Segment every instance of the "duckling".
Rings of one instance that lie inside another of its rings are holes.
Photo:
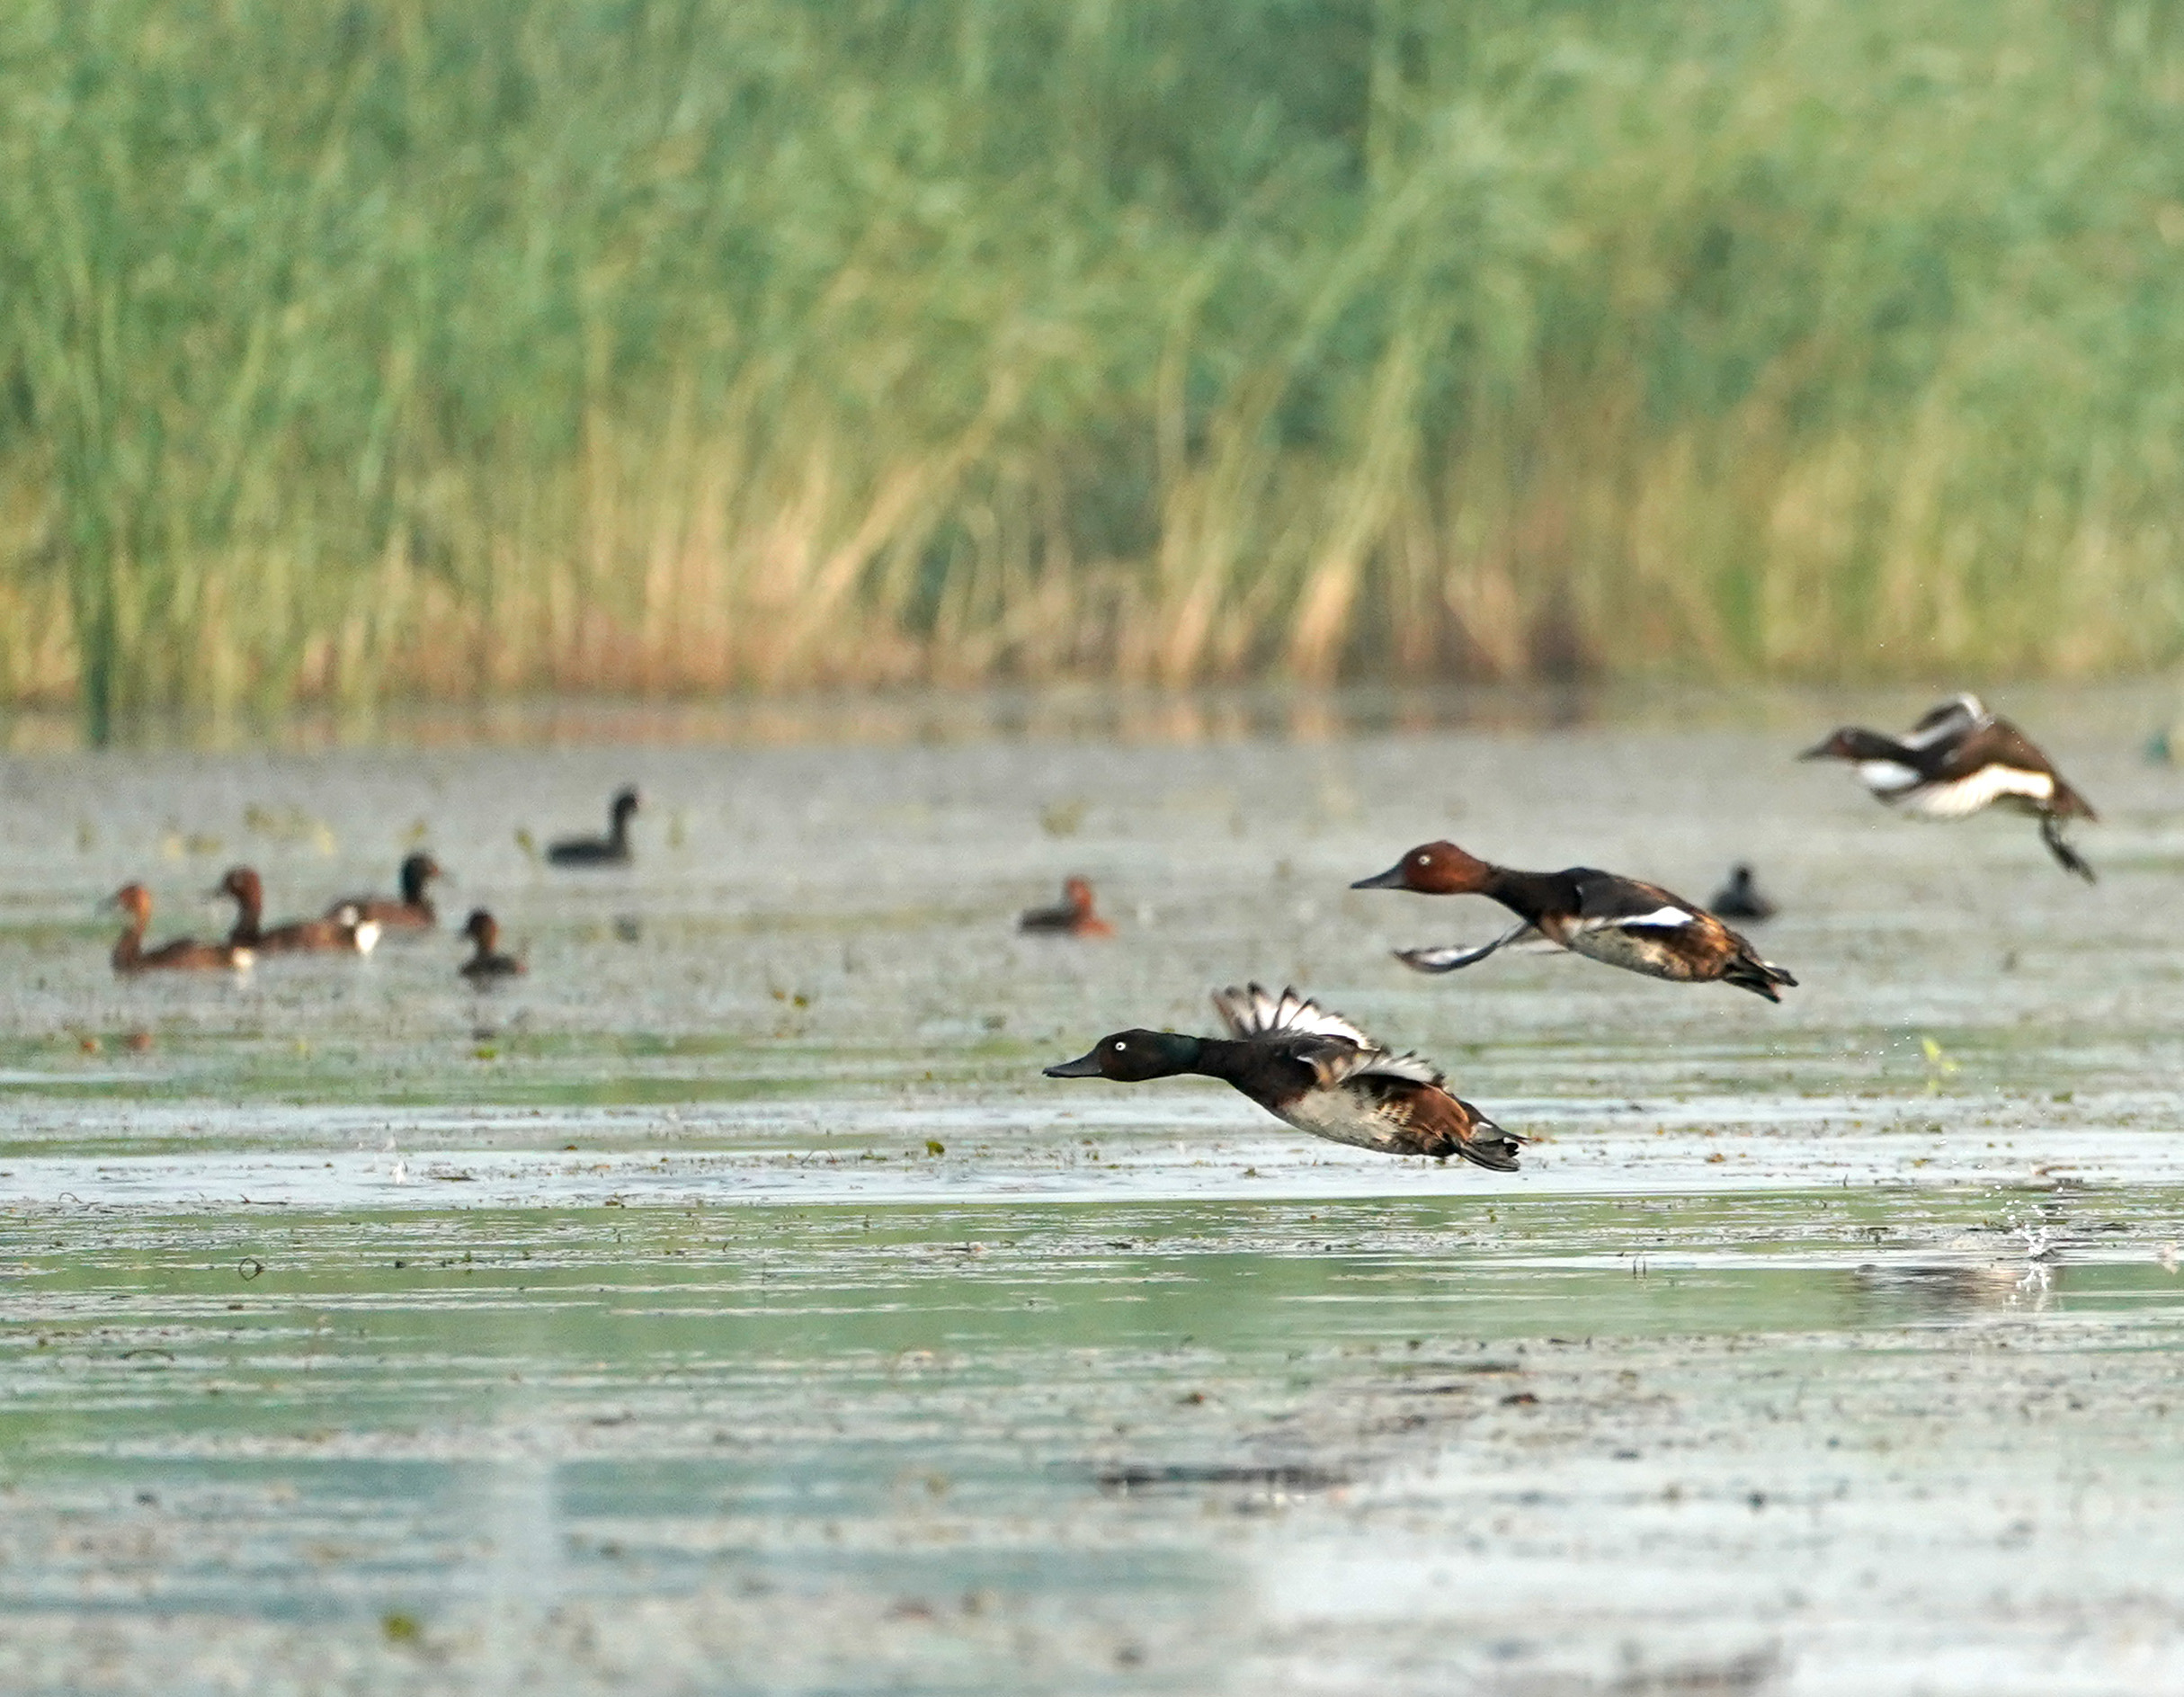
[[[1018,930],[1027,933],[1104,938],[1114,935],[1112,925],[1095,912],[1093,889],[1086,879],[1074,875],[1065,880],[1061,905],[1027,910],[1021,915]]]
[[[1296,1129],[1332,1141],[1391,1154],[1461,1158],[1493,1171],[1516,1171],[1523,1137],[1503,1130],[1474,1105],[1450,1094],[1439,1069],[1414,1054],[1393,1055],[1349,1021],[1324,1010],[1290,988],[1277,997],[1253,984],[1216,992],[1213,1005],[1232,1035],[1226,1040],[1136,1029],[1104,1036],[1085,1056],[1044,1068],[1044,1076],[1059,1078],[1099,1076],[1128,1083],[1190,1074],[1222,1079]]]
[[[632,858],[628,832],[629,819],[640,810],[637,790],[625,786],[614,796],[611,807],[611,828],[608,836],[568,838],[557,841],[548,847],[546,858],[551,864],[580,867],[628,864]]]
[[[472,910],[461,933],[474,943],[474,953],[459,969],[462,977],[480,985],[526,972],[524,961],[497,951],[499,927],[492,914],[481,907]]]
[[[1858,779],[1878,799],[1925,819],[1961,819],[1996,803],[2038,817],[2042,840],[2060,866],[2090,883],[2097,875],[2064,837],[2064,823],[2074,817],[2098,822],[2093,808],[2063,779],[2047,758],[2012,723],[1990,712],[1977,696],[1963,692],[1930,710],[1903,737],[1892,738],[1862,728],[1844,727],[1798,756],[1800,760],[1837,759],[1851,763]]]
[[[431,854],[414,852],[402,862],[398,875],[399,898],[393,899],[368,895],[349,898],[328,907],[325,918],[340,922],[347,915],[352,924],[366,922],[377,924],[385,931],[434,929],[437,923],[436,908],[426,892],[429,882],[443,874]]]
[[[119,909],[124,916],[124,930],[111,951],[112,969],[120,975],[156,969],[245,969],[253,964],[253,950],[226,942],[209,943],[189,938],[174,939],[147,951],[142,945],[152,907],[150,895],[141,884],[132,882],[117,890],[101,907]]]
[[[381,931],[379,922],[362,917],[352,904],[340,905],[332,917],[317,920],[298,920],[266,928],[262,923],[263,890],[260,877],[251,867],[232,867],[211,895],[227,897],[236,903],[237,915],[227,941],[233,945],[250,948],[260,953],[347,951],[368,956],[376,945]]]
[[[1448,841],[1420,844],[1384,873],[1356,881],[1351,888],[1405,889],[1423,894],[1485,894],[1519,916],[1520,924],[1481,947],[1397,951],[1397,958],[1415,969],[1439,973],[1471,965],[1508,946],[1556,946],[1627,970],[1678,982],[1723,981],[1778,1003],[1778,987],[1797,984],[1789,971],[1759,958],[1747,941],[1708,912],[1654,885],[1581,866],[1556,872],[1524,872],[1485,862]]]
[[[1778,907],[1757,888],[1752,868],[1747,863],[1740,862],[1733,866],[1728,880],[1711,898],[1709,908],[1717,917],[1742,919],[1752,922],[1762,922],[1775,915]]]

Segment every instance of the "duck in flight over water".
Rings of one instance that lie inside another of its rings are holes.
[[[1964,692],[1933,708],[1901,737],[1890,737],[1862,728],[1845,727],[1799,755],[1800,760],[1835,759],[1850,762],[1859,781],[1879,799],[1922,819],[1961,819],[1996,803],[2038,817],[2042,840],[2061,866],[2090,883],[2096,873],[2064,838],[2064,826],[2071,818],[2099,819],[2092,807],[2063,779],[2045,755],[2011,723],[1990,712],[1977,696]]]
[[[1482,946],[1397,951],[1397,958],[1417,970],[1439,973],[1469,966],[1508,946],[1554,946],[1644,975],[1680,982],[1722,981],[1778,1003],[1778,987],[1796,985],[1789,971],[1759,958],[1747,940],[1709,913],[1658,886],[1582,866],[1550,873],[1521,871],[1485,862],[1449,842],[1440,841],[1415,847],[1386,872],[1356,881],[1351,888],[1400,889],[1426,894],[1481,894],[1494,899],[1519,917],[1519,924]]]
[[[1098,1077],[1130,1083],[1192,1074],[1223,1080],[1296,1129],[1332,1141],[1390,1154],[1461,1158],[1492,1171],[1515,1171],[1523,1138],[1502,1130],[1474,1105],[1452,1094],[1440,1070],[1414,1054],[1394,1055],[1342,1016],[1326,1012],[1291,988],[1276,996],[1255,985],[1216,992],[1213,1004],[1231,1034],[1226,1040],[1137,1029],[1110,1033],[1078,1059],[1046,1067],[1044,1076],[1059,1078]]]

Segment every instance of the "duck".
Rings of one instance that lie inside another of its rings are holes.
[[[639,794],[634,787],[626,786],[617,792],[610,805],[611,828],[607,836],[565,838],[551,844],[545,856],[551,864],[577,867],[628,864],[632,858],[628,832],[629,819],[639,811]]]
[[[1020,915],[1018,929],[1025,933],[1104,938],[1114,935],[1113,926],[1096,913],[1094,894],[1090,881],[1081,876],[1071,876],[1063,882],[1063,900],[1058,906],[1029,909]]]
[[[1042,1069],[1052,1078],[1099,1077],[1130,1083],[1191,1074],[1221,1079],[1297,1130],[1334,1142],[1389,1154],[1460,1159],[1494,1172],[1515,1172],[1524,1138],[1495,1125],[1478,1107],[1452,1094],[1440,1070],[1413,1053],[1394,1054],[1351,1023],[1288,987],[1277,996],[1255,983],[1215,992],[1213,1005],[1230,1035],[1224,1039],[1136,1029],[1110,1033],[1082,1057]]]
[[[1426,894],[1483,894],[1519,915],[1519,924],[1482,946],[1397,951],[1397,958],[1418,971],[1442,973],[1469,966],[1509,946],[1556,947],[1644,975],[1680,982],[1725,982],[1779,1004],[1778,987],[1795,987],[1797,981],[1787,969],[1761,959],[1747,940],[1709,912],[1655,885],[1582,866],[1552,872],[1521,871],[1488,863],[1446,840],[1414,847],[1386,872],[1355,881],[1351,888],[1403,889]]]
[[[236,902],[236,918],[227,939],[231,945],[249,948],[261,954],[292,952],[350,952],[368,956],[379,940],[379,922],[363,917],[352,904],[341,904],[331,916],[323,919],[290,921],[269,928],[262,924],[263,888],[258,873],[245,865],[231,868],[211,895],[227,897]]]
[[[1834,759],[1850,762],[1857,778],[1878,799],[1924,819],[1961,819],[1997,803],[2037,817],[2043,842],[2062,868],[2090,884],[2097,874],[2064,836],[2064,823],[2074,817],[2099,822],[2093,808],[2062,778],[2047,757],[2012,723],[1992,713],[1975,694],[1959,693],[1929,710],[1903,737],[1891,737],[1859,727],[1843,727],[1797,756],[1801,760]]]
[[[459,975],[479,985],[525,973],[526,968],[523,960],[497,951],[499,925],[489,911],[482,907],[472,909],[462,933],[475,946],[471,957],[459,967]]]
[[[432,929],[437,925],[436,909],[426,892],[428,884],[443,874],[434,860],[427,853],[413,853],[402,862],[398,874],[399,898],[389,898],[367,895],[349,898],[328,907],[325,918],[338,922],[349,915],[348,923],[370,922],[378,924],[383,932]]]
[[[120,910],[124,916],[124,928],[110,956],[114,972],[124,975],[154,969],[237,970],[249,969],[254,959],[254,950],[227,942],[205,942],[186,937],[173,940],[147,951],[142,944],[153,901],[142,884],[131,882],[120,888],[101,906]]]
[[[1733,866],[1728,880],[1711,898],[1708,908],[1716,917],[1740,919],[1752,922],[1762,922],[1774,916],[1778,910],[1776,904],[1762,893],[1757,886],[1752,868],[1748,863],[1739,862]]]

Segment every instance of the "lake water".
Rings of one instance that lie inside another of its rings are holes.
[[[2104,814],[2077,835],[2101,883],[2065,878],[2021,818],[1917,826],[1793,753],[1844,719],[1907,724],[1916,697],[939,701],[855,710],[537,713],[395,727],[391,745],[83,754],[20,739],[0,773],[0,1690],[41,1692],[1577,1693],[2154,1693],[2184,1689],[2184,773],[2141,754],[2171,692],[2015,692],[2006,703]],[[1210,988],[1251,978],[1307,987],[1535,1139],[1517,1176],[1377,1157],[1305,1139],[1208,1080],[1124,1087],[1038,1076],[1118,1026],[1211,1030]],[[1744,858],[1785,910],[1754,937],[1802,980],[1779,1008],[1724,987],[1670,987],[1569,958],[1499,957],[1445,978],[1406,972],[1387,950],[1493,935],[1498,907],[1344,888],[1437,835],[1514,865],[1604,864],[1703,899]],[[388,940],[370,960],[267,960],[245,978],[113,978],[96,899],[133,877],[155,889],[154,937],[225,926],[204,891],[236,860],[259,867],[278,917],[375,886],[421,841],[456,875],[437,937]],[[594,825],[620,782],[644,789],[634,871],[552,872],[519,844]],[[1119,935],[1105,943],[1021,938],[1012,921],[1074,871],[1092,877]],[[458,978],[455,922],[488,904],[530,973],[485,995]]]

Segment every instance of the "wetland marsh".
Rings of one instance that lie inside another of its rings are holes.
[[[0,755],[0,1687],[11,1692],[1670,1693],[2159,1693],[2184,1678],[2184,777],[2140,758],[2154,693],[2047,690],[2009,703],[2101,810],[2091,890],[2058,873],[2025,820],[1914,826],[1789,755],[1841,718],[1904,721],[1906,699],[1720,698],[1561,715],[1480,706],[1163,720],[962,725],[887,741],[761,736],[705,724],[646,745],[417,738],[400,747]],[[1247,978],[1306,987],[1536,1141],[1511,1178],[1315,1143],[1210,1081],[1119,1087],[1038,1076],[1120,1025],[1209,1029],[1208,988]],[[1734,859],[1752,860],[1784,911],[1756,937],[1802,980],[1782,1007],[1556,958],[1497,959],[1443,979],[1406,973],[1387,949],[1489,936],[1497,908],[1344,888],[1412,843],[1445,835],[1515,865],[1603,864],[1705,899]],[[436,937],[388,940],[369,960],[267,960],[245,978],[116,981],[94,901],[130,877],[155,888],[154,937],[225,924],[196,894],[248,859],[282,915],[388,880],[415,840],[455,873]],[[645,790],[634,870],[550,872],[518,844],[593,824],[620,782]],[[1120,932],[1108,943],[1017,936],[1012,919],[1082,871]],[[530,973],[483,995],[457,979],[455,923],[488,903]]]

